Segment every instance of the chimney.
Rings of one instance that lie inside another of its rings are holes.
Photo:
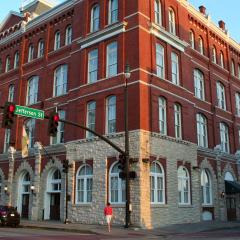
[[[206,10],[205,6],[201,5],[200,7],[199,5],[199,9],[200,13],[203,13],[201,14],[206,15]]]
[[[220,28],[225,31],[225,22],[221,20],[218,22]]]

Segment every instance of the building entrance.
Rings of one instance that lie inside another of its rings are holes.
[[[227,197],[226,199],[227,213],[227,217],[228,221],[236,221],[236,198],[234,197]]]
[[[51,193],[50,196],[50,220],[60,220],[60,193]]]

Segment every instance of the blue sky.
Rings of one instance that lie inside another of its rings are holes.
[[[226,24],[226,28],[230,31],[230,36],[236,40],[238,42],[240,42],[240,16],[239,12],[240,6],[240,0],[187,0],[191,3],[198,9],[199,5],[204,5],[207,9],[207,13],[210,15],[212,20],[213,20],[217,25],[219,20],[223,20]],[[18,11],[19,8],[21,4],[22,0],[11,0],[7,1],[3,0],[0,0],[2,2],[0,5],[0,23],[8,13],[11,10]],[[60,3],[64,1],[65,0],[51,0]],[[146,0],[141,0],[144,1]]]

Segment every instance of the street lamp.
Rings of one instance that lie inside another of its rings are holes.
[[[125,74],[124,72],[125,79],[124,98],[124,114],[125,132],[125,158],[126,164],[125,162],[126,184],[126,211],[125,228],[128,228],[130,223],[130,195],[129,176],[129,138],[128,119],[128,79],[131,77],[130,68],[129,64],[126,64],[125,67]]]

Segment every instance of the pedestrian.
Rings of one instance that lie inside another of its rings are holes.
[[[105,215],[108,226],[108,232],[112,231],[111,230],[111,221],[113,213],[113,211],[110,203],[108,202],[104,209],[104,215]]]

